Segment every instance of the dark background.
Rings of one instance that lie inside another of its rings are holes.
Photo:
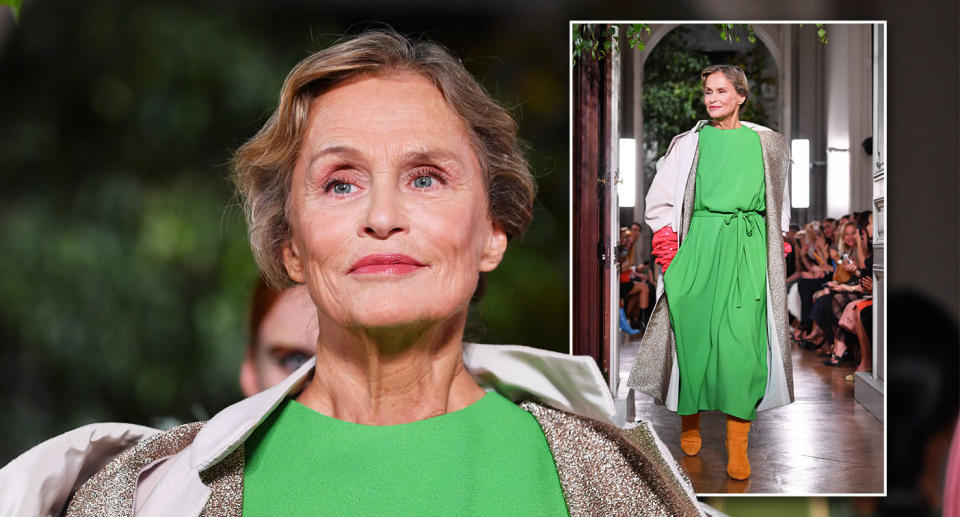
[[[26,0],[18,24],[0,23],[0,142],[0,407],[6,420],[0,428],[0,464],[42,439],[89,421],[120,420],[153,425],[205,418],[241,396],[235,380],[243,348],[246,299],[255,272],[239,213],[225,178],[229,153],[254,133],[273,108],[281,80],[294,63],[343,34],[383,21],[403,32],[425,35],[450,47],[494,95],[517,114],[541,188],[534,224],[522,242],[513,244],[502,267],[493,274],[473,332],[478,341],[518,343],[565,351],[568,343],[568,20],[794,19],[889,20],[888,317],[888,434],[890,454],[890,494],[910,498],[928,439],[955,423],[957,390],[958,236],[959,63],[958,3],[927,1],[759,3],[738,0],[721,2],[551,2],[470,4],[419,0],[397,6],[389,2],[302,2],[202,1],[186,3]],[[936,379],[933,413],[916,417],[918,390],[904,379]]]

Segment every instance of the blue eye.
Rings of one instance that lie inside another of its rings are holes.
[[[330,189],[336,194],[348,194],[354,191],[354,187],[352,184],[341,182],[337,182],[332,185]]]
[[[279,359],[279,363],[283,369],[290,373],[296,370],[312,357],[302,352],[294,352]]]
[[[431,176],[420,176],[415,179],[413,183],[414,187],[419,188],[427,188],[432,187],[435,179]]]

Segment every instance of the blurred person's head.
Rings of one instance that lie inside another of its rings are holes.
[[[837,222],[837,223],[836,227],[839,228],[851,221],[851,217],[850,214],[844,214]]]
[[[804,230],[798,230],[794,236],[794,240],[799,248],[804,249],[809,245],[807,238],[807,232]]]
[[[872,211],[863,211],[855,214],[855,222],[858,230],[864,233],[868,239],[872,239],[873,235],[873,215]]]
[[[823,220],[822,228],[823,232],[826,238],[832,241],[835,239],[836,235],[837,221],[833,218],[827,218]]]
[[[297,286],[280,291],[274,290],[259,278],[252,297],[249,319],[249,339],[240,375],[240,385],[245,396],[250,396],[275,385],[292,373],[315,354],[318,333],[316,309],[311,300],[305,286]]]
[[[799,225],[794,224],[790,224],[788,231],[786,235],[786,239],[792,241],[796,238],[796,236],[800,229]]]
[[[887,414],[896,416],[887,420],[888,442],[897,446],[888,448],[888,468],[887,497],[880,499],[880,515],[935,515],[942,502],[939,490],[942,486],[943,465],[953,428],[957,421],[960,392],[956,370],[960,360],[960,330],[954,313],[937,303],[930,293],[901,291],[893,291],[889,297],[888,313],[897,317],[888,324],[887,348]],[[924,346],[895,346],[915,342]]]
[[[857,248],[858,232],[855,223],[851,222],[848,222],[841,226],[840,238],[837,244],[837,248],[840,253],[848,253]]]
[[[638,222],[634,222],[630,224],[630,229],[631,233],[635,236],[639,236],[641,232],[641,226]]]
[[[814,231],[813,236],[813,242],[818,245],[827,245],[827,239],[825,233],[821,231]]]

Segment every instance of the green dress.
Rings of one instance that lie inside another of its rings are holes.
[[[765,180],[761,146],[758,135],[745,125],[728,131],[705,125],[699,136],[699,156],[696,174],[694,209],[689,231],[664,276],[664,286],[676,340],[679,387],[678,414],[685,415],[704,410],[717,410],[743,419],[754,420],[757,405],[764,395],[767,379],[766,276]]]
[[[392,426],[360,425],[331,418],[288,398],[245,441],[243,515],[444,515],[568,515],[556,467],[543,431],[533,416],[493,391],[464,409],[424,420]]]

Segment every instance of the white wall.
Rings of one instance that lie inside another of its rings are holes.
[[[863,150],[862,141],[872,135],[872,113],[871,26],[867,24],[853,25],[827,25],[829,42],[825,49],[826,110],[827,170],[827,216],[836,217],[855,211],[869,210],[872,205],[871,159]]]

